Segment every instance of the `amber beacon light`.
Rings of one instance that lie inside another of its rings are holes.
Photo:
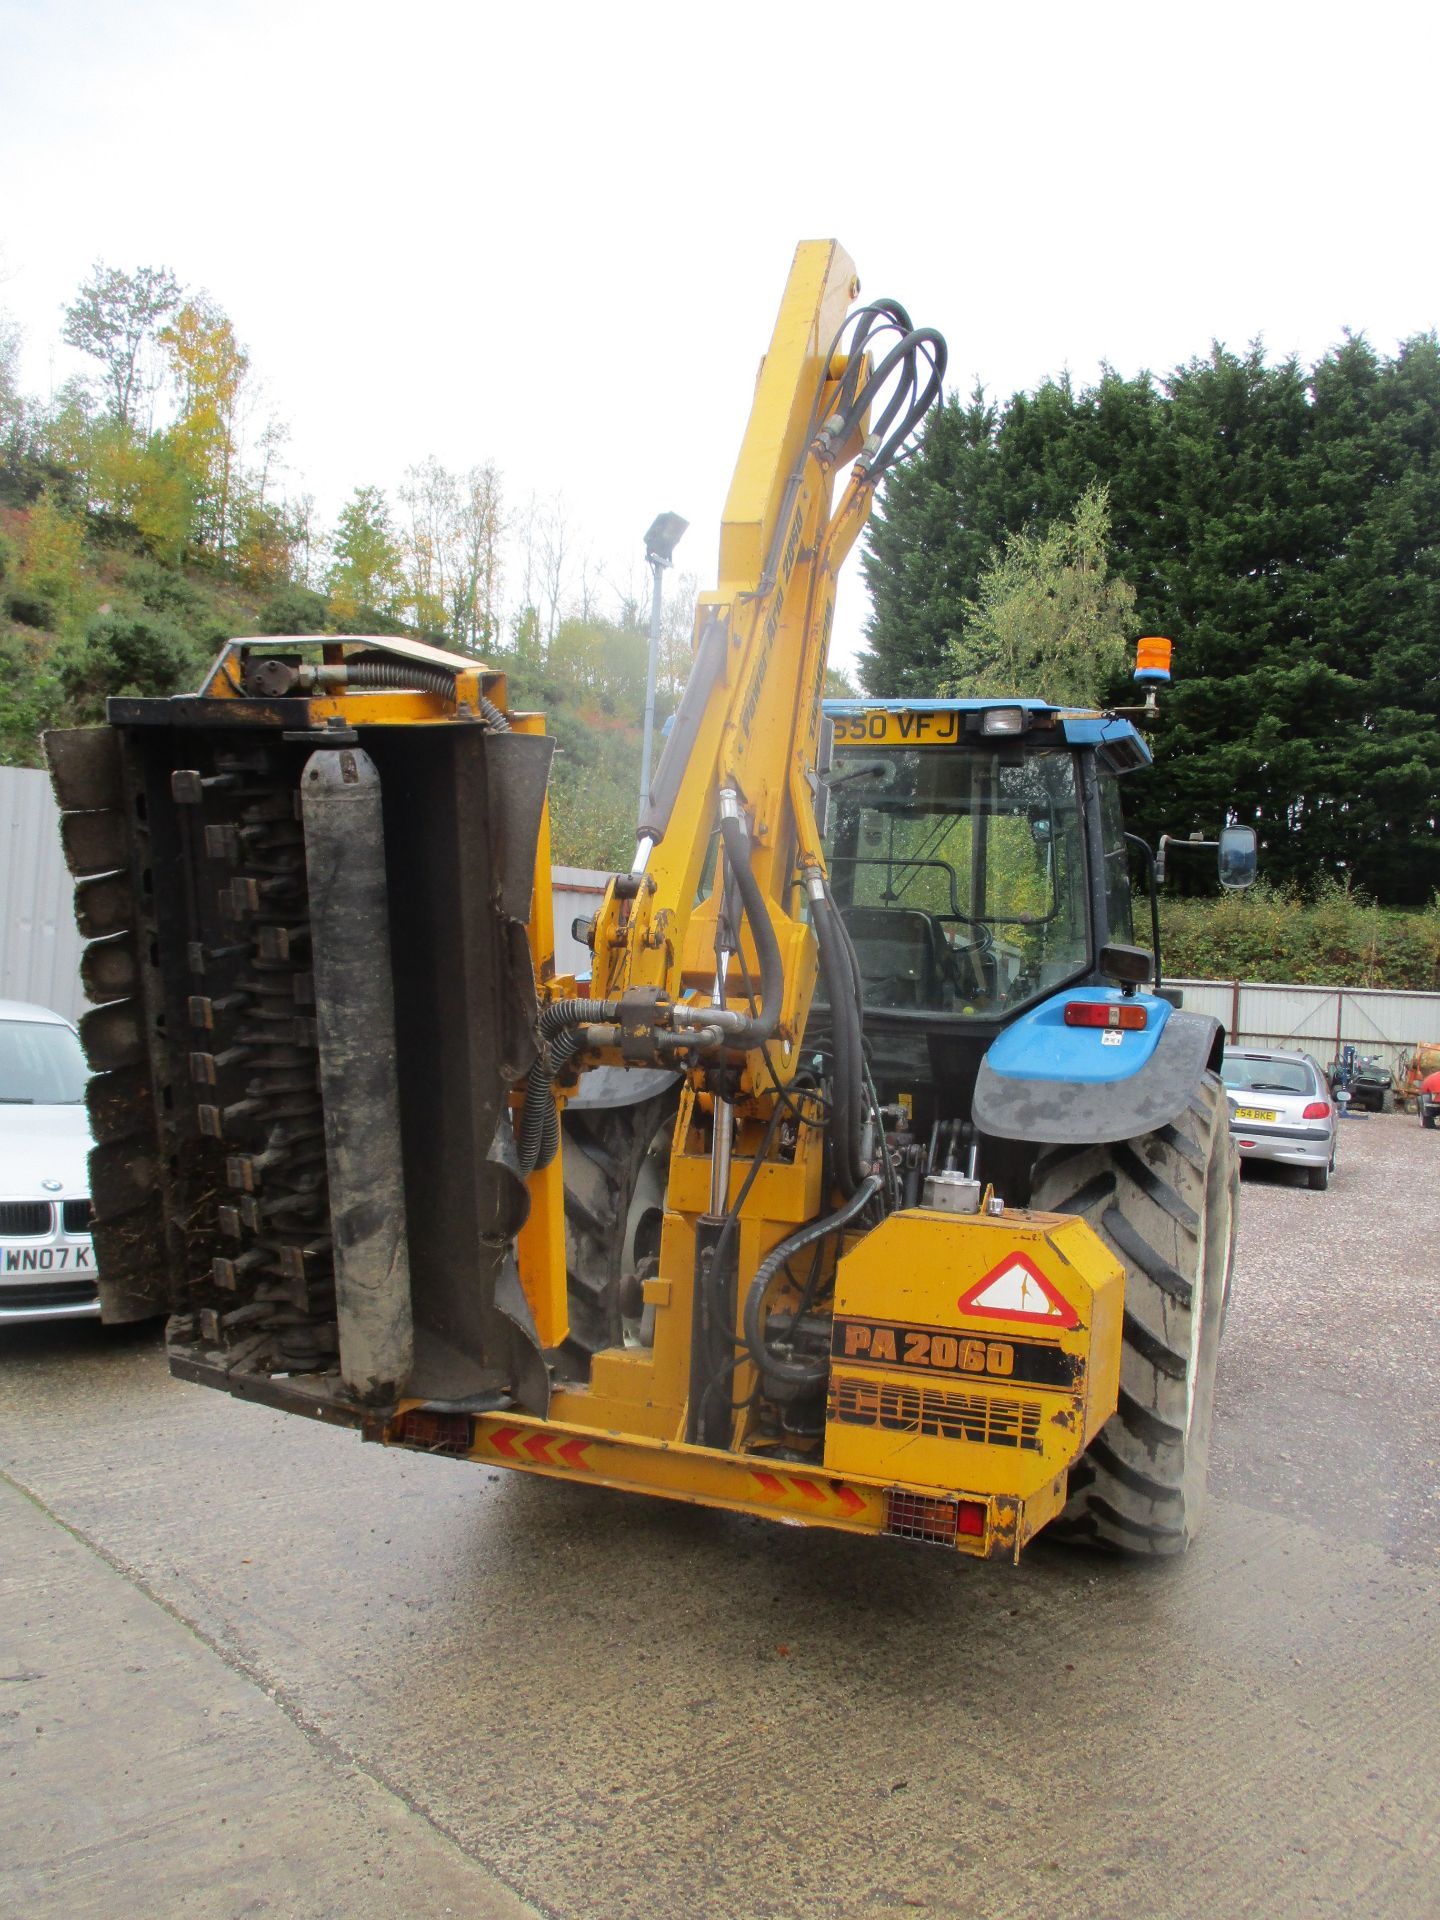
[[[1168,685],[1171,679],[1172,642],[1168,638],[1149,636],[1138,639],[1134,677],[1136,683],[1153,686]]]

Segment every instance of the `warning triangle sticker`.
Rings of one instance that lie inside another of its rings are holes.
[[[1036,1326],[1042,1324],[1067,1331],[1077,1325],[1077,1313],[1025,1253],[1013,1250],[958,1299],[958,1308],[961,1313]]]

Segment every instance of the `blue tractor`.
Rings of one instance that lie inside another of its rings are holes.
[[[1126,831],[1119,782],[1151,765],[1150,748],[1129,719],[1026,700],[829,701],[831,736],[823,790],[829,883],[862,980],[864,1050],[885,1145],[907,1204],[916,1205],[934,1175],[949,1175],[973,1204],[988,1190],[1011,1206],[1084,1217],[1126,1268],[1119,1407],[1071,1476],[1068,1504],[1051,1531],[1150,1555],[1181,1551],[1195,1532],[1203,1504],[1216,1360],[1233,1268],[1239,1177],[1218,1070],[1225,1034],[1216,1019],[1182,1010],[1179,994],[1162,988],[1152,862],[1149,940],[1136,945],[1130,879],[1133,850],[1150,851]],[[1236,883],[1236,846],[1226,837],[1227,885]]]

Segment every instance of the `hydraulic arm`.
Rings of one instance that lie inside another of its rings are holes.
[[[678,1067],[699,1075],[713,1095],[714,1203],[723,1210],[735,1099],[773,1095],[802,1045],[816,976],[817,934],[835,1008],[854,1006],[855,986],[838,923],[830,909],[814,801],[823,690],[839,570],[865,523],[879,482],[941,391],[945,342],[890,300],[850,311],[858,286],[852,262],[835,242],[806,242],[798,247],[728,497],[720,544],[720,584],[699,606],[694,667],[642,813],[634,865],[612,883],[594,924],[592,998],[576,1008],[551,1007],[550,1018],[567,1029],[563,1065],[579,1058]],[[863,1119],[858,1032],[841,1018],[837,1173],[847,1194],[859,1184],[856,1145]],[[561,1063],[553,1052],[532,1077],[532,1097],[543,1104],[545,1067]],[[530,1140],[555,1139],[553,1122],[528,1118]]]

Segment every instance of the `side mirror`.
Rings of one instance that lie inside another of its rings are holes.
[[[1229,826],[1221,830],[1218,843],[1218,877],[1221,886],[1228,890],[1242,890],[1252,885],[1257,877],[1258,863],[1257,835],[1253,827]]]

